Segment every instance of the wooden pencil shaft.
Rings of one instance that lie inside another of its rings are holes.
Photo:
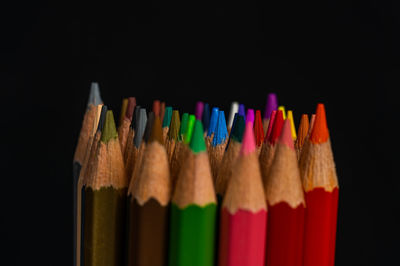
[[[151,199],[141,206],[136,200],[129,199],[128,204],[129,204],[128,208],[129,212],[128,217],[128,237],[129,239],[127,252],[128,256],[128,266],[163,266],[167,264],[168,238],[169,207],[160,205],[157,200]]]
[[[102,188],[98,190],[93,190],[89,187],[86,187],[84,193],[85,209],[84,252],[83,256],[84,266],[121,266],[123,257],[124,228],[126,206],[126,188],[118,189],[111,187]]]
[[[216,204],[212,203],[202,207],[195,205],[190,205],[183,209],[180,209],[176,204],[172,203],[170,231],[169,252],[169,266],[185,266],[189,265],[194,266],[212,266],[214,262],[215,225],[216,221]]]

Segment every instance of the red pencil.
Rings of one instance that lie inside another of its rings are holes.
[[[267,236],[266,265],[271,266],[302,266],[304,223],[305,202],[298,164],[297,156],[294,147],[291,129],[291,121],[286,119],[279,139],[276,146],[276,150],[267,181],[265,185],[266,197],[268,205],[268,229]]]
[[[265,262],[265,251],[267,210],[255,144],[252,122],[248,122],[244,134],[240,155],[238,159],[224,197],[221,212],[220,228],[219,251],[219,266],[264,266]]]
[[[272,129],[267,131],[267,135],[269,132],[268,138],[265,139],[261,150],[259,159],[260,163],[261,171],[264,184],[266,183],[266,180],[269,174],[270,167],[272,163],[274,156],[276,147],[276,143],[279,137],[284,123],[283,114],[281,110],[278,110],[272,122],[272,116],[271,118],[270,125]]]
[[[254,124],[254,131],[257,149],[258,154],[260,154],[261,149],[263,141],[264,141],[264,135],[263,124],[260,110],[256,110],[256,112]]]
[[[318,104],[314,124],[309,140],[303,148],[302,155],[300,159],[300,170],[305,196],[307,206],[305,214],[305,226],[304,257],[304,266],[333,266],[334,264],[338,197],[338,183],[326,119],[324,104]]]

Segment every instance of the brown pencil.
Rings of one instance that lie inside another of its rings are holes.
[[[128,208],[129,212],[128,217],[128,266],[162,266],[166,264],[168,231],[168,204],[170,200],[171,186],[168,160],[162,137],[161,123],[159,117],[155,117],[151,135],[145,150],[133,193],[128,195]]]
[[[126,150],[122,151],[123,153],[125,168],[127,171],[128,174],[127,166],[129,157],[132,152],[134,145],[135,128],[138,120],[138,118],[140,115],[140,111],[141,107],[137,105],[136,105],[133,113],[132,118],[131,124],[130,124],[126,142],[125,149]]]
[[[179,112],[178,110],[174,110],[172,114],[172,116],[166,140],[166,147],[168,158],[170,165],[171,165],[174,152],[176,143],[177,142],[179,138],[180,122]]]

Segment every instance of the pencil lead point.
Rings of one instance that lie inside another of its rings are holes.
[[[202,121],[204,132],[207,132],[209,127],[210,121],[210,110],[209,105],[210,104],[206,103],[204,105],[202,117]]]
[[[246,117],[245,107],[244,104],[240,104],[239,106],[239,110],[238,111],[239,115],[243,115],[241,116]]]
[[[271,133],[269,137],[269,143],[274,144],[276,143],[279,137],[280,136],[284,121],[283,116],[283,114],[281,110],[278,110],[278,111],[275,116],[274,123],[273,122]]]
[[[239,103],[235,101],[231,103],[230,113],[229,114],[228,127],[231,128],[233,127],[233,122],[236,114],[239,110]]]
[[[187,130],[189,118],[189,114],[188,113],[184,113],[182,116],[181,125],[180,123],[179,137],[182,142],[183,140]]]
[[[264,119],[270,119],[271,117],[272,112],[278,108],[278,104],[277,97],[275,93],[269,93],[267,97],[267,98],[264,115]]]
[[[327,141],[329,137],[329,133],[327,125],[326,118],[325,108],[323,104],[319,103],[317,107],[314,124],[313,127],[311,134],[310,139],[312,142],[317,144],[326,142]]]
[[[97,131],[98,132],[102,132],[103,130],[105,120],[107,111],[108,109],[106,105],[103,105],[101,111],[98,124]]]
[[[218,121],[219,109],[218,107],[213,107],[208,130],[207,135],[209,137],[211,137],[212,134],[215,133],[217,122]]]
[[[242,142],[241,150],[241,154],[243,155],[247,155],[251,153],[255,150],[255,142],[254,135],[253,126],[251,122],[246,122],[246,125]]]
[[[256,113],[254,125],[254,132],[256,141],[256,145],[259,147],[263,143],[264,137],[263,122],[262,124],[261,111],[257,109]]]
[[[101,137],[101,141],[105,143],[107,143],[112,139],[117,139],[118,135],[116,129],[114,118],[112,110],[108,110],[106,114],[106,116],[102,133]]]
[[[292,135],[291,123],[289,119],[286,119],[284,122],[283,128],[282,128],[280,136],[278,141],[282,144],[286,145],[287,146],[292,149],[294,149],[294,147]]]
[[[269,140],[272,130],[276,115],[277,111],[275,110],[273,110],[271,114],[268,126],[267,132],[265,136],[264,141],[265,143],[268,139]]]
[[[132,120],[133,113],[136,105],[136,98],[134,97],[129,97],[128,100],[128,102],[125,114],[125,118],[129,119],[131,122]]]
[[[278,107],[278,110],[282,111],[283,119],[286,119],[286,116],[285,107],[282,105]]]
[[[153,109],[153,114],[156,116],[160,116],[160,108],[161,108],[160,104],[161,104],[159,100],[154,100],[153,102],[153,106],[152,111]]]
[[[103,102],[100,95],[100,91],[99,84],[96,82],[92,82],[91,84],[89,97],[88,104],[88,105],[91,104],[97,106],[95,105],[103,104]]]
[[[191,139],[190,144],[189,146],[193,153],[197,154],[197,153],[201,152],[206,151],[206,147],[204,137],[204,133],[202,123],[198,120],[196,120],[195,123],[193,131],[193,135]]]
[[[172,117],[172,113],[173,111],[171,106],[169,106],[165,108],[165,111],[162,125],[163,129],[165,127],[170,127]]]
[[[215,131],[214,134],[214,136],[212,142],[212,146],[214,146],[214,147],[221,144],[225,142],[228,136],[224,111],[219,111],[219,113]]]
[[[138,118],[140,115],[140,111],[141,107],[138,105],[136,105],[134,109],[134,111],[132,115],[132,119],[131,121],[130,128],[134,129],[134,130],[136,129],[136,125],[138,120]]]
[[[135,127],[135,134],[133,140],[134,140],[134,144],[136,148],[139,148],[143,139],[144,134],[147,123],[147,116],[146,109],[141,107],[139,113],[137,117],[137,121]]]
[[[253,123],[254,125],[254,120],[255,116],[254,113],[254,109],[248,109],[247,112],[246,119],[246,123],[249,122]]]
[[[293,114],[292,110],[288,110],[287,114],[287,118],[290,122],[291,126],[291,131],[293,140],[296,140],[297,138],[296,130],[294,121]]]
[[[162,130],[160,119],[160,118],[156,116],[153,123],[151,135],[149,139],[149,142],[153,142],[157,141],[158,142],[162,145],[164,145]]]
[[[236,116],[236,118],[232,128],[231,134],[231,138],[236,141],[240,143],[242,143],[243,136],[245,128],[245,122],[243,116],[242,116],[237,113]]]
[[[180,123],[179,111],[178,110],[174,110],[172,114],[171,122],[170,123],[170,127],[168,131],[168,138],[171,140],[178,141],[179,137]]]
[[[202,101],[198,101],[196,104],[195,115],[196,119],[201,120],[202,118],[202,116],[204,108],[204,103]]]
[[[195,115],[190,114],[189,117],[187,127],[186,134],[184,136],[184,142],[185,144],[189,144],[191,140],[195,123],[196,119]]]

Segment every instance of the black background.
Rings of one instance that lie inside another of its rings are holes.
[[[130,4],[72,3],[27,1],[1,6],[1,33],[0,82],[2,107],[1,124],[3,154],[0,191],[1,208],[0,213],[1,265],[72,265],[72,158],[86,104],[90,81],[99,81],[104,102],[118,114],[122,97],[136,96],[138,104],[150,107],[155,97],[182,111],[193,112],[196,100],[203,100],[228,112],[230,101],[237,100],[249,106],[263,110],[267,92],[277,92],[280,103],[293,110],[298,124],[301,113],[313,113],[317,102],[325,102],[340,186],[340,196],[337,239],[336,265],[399,265],[399,220],[394,216],[399,210],[399,176],[394,173],[395,145],[398,141],[395,116],[400,74],[400,2],[396,1],[330,1],[181,1],[136,1]]]

